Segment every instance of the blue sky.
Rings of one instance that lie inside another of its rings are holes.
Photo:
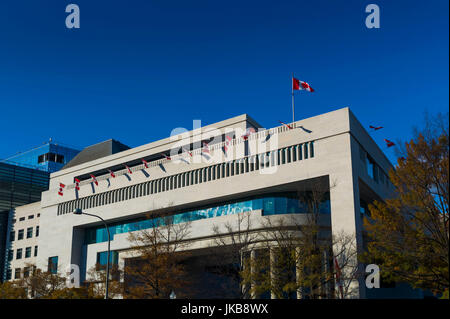
[[[349,106],[364,126],[381,125],[386,127],[373,136],[384,149],[383,137],[394,140],[411,138],[412,126],[421,124],[424,112],[448,112],[449,59],[448,0],[416,1],[391,0],[387,1],[326,0],[310,1],[235,1],[191,0],[156,1],[144,0],[116,1],[59,0],[21,1],[4,0],[0,4],[0,159],[33,147],[51,138],[65,144],[82,147],[113,138],[133,147],[169,136],[172,129],[178,127],[192,128],[192,120],[199,119],[206,125],[247,112],[266,128],[291,119],[291,72],[314,87],[315,93],[296,92],[296,115],[298,119]],[[377,3],[381,11],[381,29],[366,29],[364,22],[366,17],[365,8],[368,3]],[[65,26],[65,7],[70,3],[78,3],[81,13],[81,28],[69,30]],[[395,153],[389,149],[387,153],[391,159]]]

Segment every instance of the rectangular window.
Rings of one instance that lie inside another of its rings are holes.
[[[19,221],[24,221],[25,219],[25,217],[21,217],[20,219],[19,217]]]
[[[34,215],[30,215],[29,214],[28,219],[33,219],[34,217]]]
[[[18,231],[18,240],[22,240],[24,237],[24,230],[22,229]]]
[[[11,231],[10,234],[10,240],[11,242],[15,240],[15,231]]]
[[[314,156],[314,142],[312,142],[314,141],[310,142],[310,157],[313,158]]]
[[[38,253],[38,246],[34,246],[34,256],[36,257]]]
[[[27,237],[25,238],[32,238],[33,234],[33,227],[29,227],[28,229],[27,227]]]
[[[97,263],[97,269],[106,269],[107,259],[107,251],[103,251],[105,252],[98,252],[97,255],[97,260],[96,265]],[[110,264],[110,268],[113,265],[117,265],[118,263],[118,252],[116,251],[110,251],[110,256],[109,260]]]
[[[53,274],[57,274],[58,266],[58,256],[48,257],[48,272],[52,273]]]
[[[17,259],[22,259],[22,248],[18,249],[17,248],[16,255],[16,259],[19,260]]]
[[[30,274],[30,267],[24,267],[24,278],[28,278]]]
[[[15,268],[14,280],[15,279],[20,279],[21,269],[19,268]]]
[[[14,250],[8,250],[8,261],[12,261],[14,256]]]
[[[32,247],[26,247],[25,254],[25,258],[30,258],[31,256],[31,251]]]

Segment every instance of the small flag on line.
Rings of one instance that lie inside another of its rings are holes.
[[[289,129],[293,129],[291,128],[293,127],[281,121],[278,122],[281,123],[281,124]]]
[[[203,142],[202,154],[203,153],[208,153],[208,154],[210,153],[209,146],[207,142]]]
[[[395,145],[395,143],[389,140],[385,139],[383,140],[385,141],[388,148],[391,147]]]
[[[60,182],[59,192],[58,190],[58,195],[63,196],[63,191],[65,187],[65,184],[61,183]]]
[[[80,190],[79,183],[80,185],[80,180],[78,178],[74,178],[75,182],[75,189],[79,191]]]
[[[98,181],[97,181],[95,176],[91,174],[90,175],[92,179],[92,182],[95,183],[96,186],[98,186]]]
[[[146,160],[142,159],[141,159],[146,169],[147,167],[148,169],[148,162]]]
[[[247,129],[245,134],[241,137],[245,140],[247,140],[250,135],[254,133],[255,133],[255,129],[252,127],[251,127]]]
[[[111,177],[115,178],[116,176],[113,171],[109,170],[108,170],[110,174]]]
[[[132,172],[130,168],[126,165],[124,163],[124,165],[128,171],[129,174],[132,174]]]

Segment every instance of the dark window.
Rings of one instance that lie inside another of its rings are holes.
[[[39,226],[36,226],[36,237],[40,236],[39,235]]]
[[[20,278],[21,270],[20,268],[16,268],[15,271],[14,279],[15,277],[15,279],[19,279]]]
[[[28,278],[30,274],[30,267],[24,267],[24,278]]]
[[[25,258],[30,258],[31,256],[31,247],[26,247],[25,254]]]
[[[43,155],[39,155],[38,158],[38,163],[42,163],[45,162],[45,154],[41,154]]]
[[[20,248],[21,249],[17,249],[16,254],[16,259],[22,259],[22,249]]]
[[[55,257],[50,257],[48,260],[48,272],[53,273],[51,274],[55,274],[57,273],[58,263],[58,256],[53,256]]]
[[[29,214],[28,219],[33,219],[34,217],[34,215],[30,215]]]
[[[22,240],[24,237],[24,230],[22,229],[18,231],[18,240]]]
[[[97,269],[106,269],[107,259],[107,251],[103,251],[105,252],[101,252],[97,253]],[[117,265],[118,263],[118,252],[116,251],[110,251],[110,267],[113,265]]]
[[[20,219],[19,217],[19,221],[24,221],[25,219],[25,217],[21,217]]]
[[[33,234],[33,227],[29,227],[28,229],[27,227],[27,238],[32,238]]]
[[[10,240],[11,242],[15,240],[15,231],[11,231],[10,234]]]
[[[8,261],[12,261],[14,256],[14,250],[9,250],[8,253]]]
[[[56,162],[59,163],[64,163],[64,156],[62,155],[56,154]]]
[[[34,249],[34,256],[36,257],[38,253],[38,246],[35,246]]]

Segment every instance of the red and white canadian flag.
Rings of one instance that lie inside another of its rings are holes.
[[[171,160],[171,157],[164,154],[162,154],[165,158],[167,160]]]
[[[95,176],[91,174],[90,175],[92,179],[92,182],[95,183],[96,186],[98,186],[98,181],[97,181]]]
[[[226,139],[224,147],[225,152],[226,154],[228,150],[228,146],[229,147],[232,140],[233,139],[229,136],[226,136]]]
[[[141,159],[146,169],[147,167],[148,169],[148,162],[146,160],[142,159]]]
[[[252,127],[251,127],[247,129],[245,134],[241,137],[245,140],[247,140],[250,135],[254,133],[255,133],[255,129]]]
[[[189,149],[185,149],[184,146],[182,149],[190,155],[191,158],[193,156],[191,151]]]
[[[58,195],[63,196],[63,191],[65,187],[65,184],[61,183],[60,182],[59,192],[58,190]]]
[[[130,168],[126,165],[124,163],[124,165],[127,169],[129,174],[132,174],[132,172]]]
[[[314,92],[314,90],[307,82],[301,81],[293,77],[293,81],[292,85],[293,85],[292,89],[295,90],[306,90],[310,92]]]
[[[80,180],[78,178],[74,178],[75,182],[75,189],[79,191],[80,190],[79,183],[80,185]]]
[[[202,151],[204,153],[208,153],[208,154],[210,153],[209,146],[207,142],[203,142],[203,146]]]
[[[389,140],[385,139],[383,140],[385,141],[388,148],[391,147],[395,145],[395,143]]]
[[[113,171],[109,170],[108,170],[111,176],[111,177],[115,178],[116,177]]]
[[[293,127],[281,121],[279,121],[281,124],[289,129],[293,129],[291,128]]]

